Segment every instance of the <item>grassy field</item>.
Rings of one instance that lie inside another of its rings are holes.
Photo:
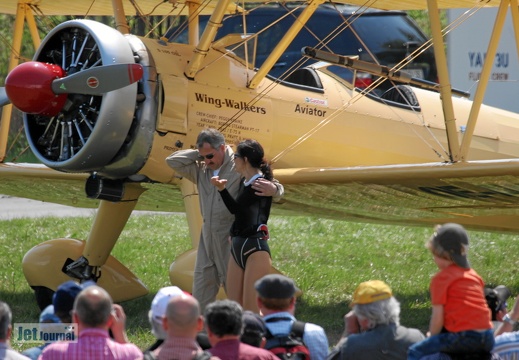
[[[317,218],[272,216],[269,222],[272,238],[270,243],[274,264],[280,271],[293,278],[304,293],[298,302],[296,315],[300,320],[313,322],[323,326],[332,345],[337,341],[343,328],[342,316],[348,311],[352,293],[360,282],[372,279],[384,279],[392,288],[395,296],[401,303],[401,324],[426,331],[430,314],[428,287],[430,278],[437,270],[424,244],[432,232],[432,228],[420,228],[345,222]],[[168,215],[132,216],[112,254],[143,280],[150,290],[148,296],[122,303],[127,315],[127,326],[130,340],[143,349],[154,341],[149,329],[147,314],[153,296],[160,287],[169,286],[168,267],[175,257],[191,247],[185,215]],[[92,218],[43,218],[0,221],[0,299],[11,305],[15,322],[37,322],[39,313],[32,291],[26,283],[21,267],[21,259],[32,246],[47,240],[63,236],[85,240]],[[504,284],[510,287],[514,296],[519,292],[518,264],[519,242],[517,236],[479,232],[471,232],[470,263],[490,286]],[[12,347],[19,349],[28,346],[14,342]]]

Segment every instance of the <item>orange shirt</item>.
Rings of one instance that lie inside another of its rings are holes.
[[[471,330],[492,329],[491,317],[491,313],[484,296],[484,283],[481,277],[472,269],[465,269],[453,264],[444,269],[440,270],[432,279],[430,287],[431,299],[433,305],[443,305],[444,309],[444,322],[443,326],[450,332],[457,332]]]

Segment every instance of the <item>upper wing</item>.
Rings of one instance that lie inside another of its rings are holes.
[[[428,10],[428,0],[376,0],[368,3],[362,0],[344,0],[339,2],[367,7],[370,7],[385,10]],[[502,0],[491,0],[487,1],[471,0],[437,0],[437,7],[441,9],[456,8],[469,8],[482,6],[485,7],[498,7]]]
[[[44,15],[69,15],[92,16],[114,16],[113,4],[113,0],[76,0],[72,1],[66,0],[27,0],[22,2],[31,7],[36,13],[40,13]],[[178,14],[180,8],[185,7],[184,13],[187,13],[187,1],[180,0],[173,3],[169,1],[151,0],[140,0],[136,1],[126,0],[122,0],[125,14],[129,16],[137,15],[146,16],[160,16]],[[4,0],[0,2],[0,13],[7,14],[16,14],[19,9],[20,0]],[[214,10],[216,1],[209,1],[201,6],[202,10],[199,14],[211,14]],[[229,4],[228,12],[234,12],[238,10],[238,5]]]
[[[509,231],[514,232],[519,231],[519,160],[495,160],[450,164],[445,163],[343,168],[303,169],[283,169],[275,170],[275,177],[286,186],[286,201],[278,208],[288,213],[309,214],[348,220],[415,225],[428,225],[449,222],[457,222],[469,228],[484,230]]]
[[[73,1],[59,0],[30,0],[25,2],[33,8],[45,15],[88,15],[97,16],[99,15],[106,16],[114,14],[111,0],[97,0],[91,1],[77,0]],[[137,3],[142,14],[159,15],[169,15],[173,6],[168,2],[164,2],[161,6],[161,1],[151,0],[139,0]],[[0,13],[11,14],[16,14],[18,6],[19,0],[3,0],[0,5]],[[124,12],[129,15],[136,15],[136,10],[130,0],[123,0]]]
[[[92,16],[103,15],[113,15],[112,0],[76,0],[72,1],[68,0],[28,0],[25,2],[43,14],[48,15],[88,15]],[[126,15],[167,15],[171,14],[174,5],[177,8],[183,6],[187,1],[177,1],[173,4],[169,1],[147,0],[140,0],[136,2],[128,0],[122,1]],[[386,10],[402,10],[427,9],[427,0],[379,0],[368,3],[370,7]],[[494,7],[498,6],[501,0],[478,1],[479,0],[438,0],[438,8],[470,8],[475,6]],[[5,0],[0,3],[0,13],[11,14],[16,14],[18,6],[19,0]],[[362,0],[337,0],[333,2],[366,6],[366,1]],[[201,5],[207,7],[206,14],[213,10],[215,5],[207,5],[211,3],[217,3],[213,0]],[[259,2],[256,0],[248,0],[248,2]],[[137,3],[136,7],[131,3]]]

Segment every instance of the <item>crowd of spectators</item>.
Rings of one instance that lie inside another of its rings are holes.
[[[112,302],[109,294],[101,288],[92,284],[82,285],[70,281],[61,285],[55,293],[53,304],[43,310],[40,316],[40,323],[70,322],[79,324],[79,336],[76,342],[46,343],[18,354],[9,347],[12,316],[8,305],[0,301],[0,359],[163,359],[277,359],[271,352],[262,349],[266,343],[266,332],[289,332],[295,311],[296,293],[300,291],[290,278],[280,275],[267,275],[256,283],[257,298],[260,314],[243,310],[238,303],[228,300],[215,301],[208,306],[203,315],[197,300],[189,294],[174,286],[160,289],[151,303],[149,314],[150,328],[157,341],[147,349],[140,350],[128,341],[125,330],[125,316],[122,307]],[[310,349],[311,359],[407,359],[408,348],[427,338],[417,329],[407,328],[401,325],[399,320],[400,306],[388,285],[380,280],[371,280],[359,284],[353,295],[352,310],[344,316],[344,332],[339,342],[330,349],[324,329],[316,324],[305,323],[304,344]],[[519,319],[519,295],[516,300],[511,311],[507,313],[506,306],[511,293],[507,287],[501,285],[495,288],[484,288],[489,315],[494,323],[495,343],[491,352],[482,351],[479,356],[472,354],[471,359],[516,359],[519,354],[519,332],[513,332],[515,322]],[[466,359],[459,353],[439,352],[435,354],[422,355],[420,359]],[[56,316],[56,306],[61,317]]]
[[[128,340],[126,333],[126,316],[122,305],[114,304],[108,292],[92,282],[81,284],[69,281],[59,286],[54,295],[52,304],[41,312],[40,325],[60,323],[77,325],[77,336],[74,340],[49,342],[26,350],[20,355],[9,346],[12,333],[12,314],[8,304],[0,301],[0,359],[175,359],[270,360],[279,359],[268,348],[267,337],[292,334],[294,323],[302,323],[295,318],[296,301],[301,292],[292,279],[280,274],[268,274],[254,283],[258,312],[245,310],[238,302],[231,300],[217,300],[210,303],[203,309],[195,297],[175,286],[161,288],[151,302],[148,317],[151,332],[157,341],[142,351]],[[421,359],[426,360],[497,359],[510,360],[519,358],[519,331],[514,331],[514,326],[519,319],[519,294],[509,313],[507,304],[512,292],[505,286],[485,287],[483,281],[471,267],[468,261],[468,233],[458,224],[445,224],[436,228],[427,245],[439,270],[431,279],[431,295],[432,311],[429,331],[425,334],[416,329],[400,325],[400,305],[388,284],[380,280],[371,280],[360,283],[352,296],[351,309],[344,317],[344,331],[338,343],[330,348],[324,328],[316,324],[304,322],[300,339],[311,360],[344,360]]]

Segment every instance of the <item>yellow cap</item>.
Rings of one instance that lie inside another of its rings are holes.
[[[351,305],[362,304],[367,304],[382,300],[391,298],[392,294],[391,290],[387,284],[382,281],[378,280],[372,280],[365,282],[361,283],[357,288],[353,296],[353,301]]]

